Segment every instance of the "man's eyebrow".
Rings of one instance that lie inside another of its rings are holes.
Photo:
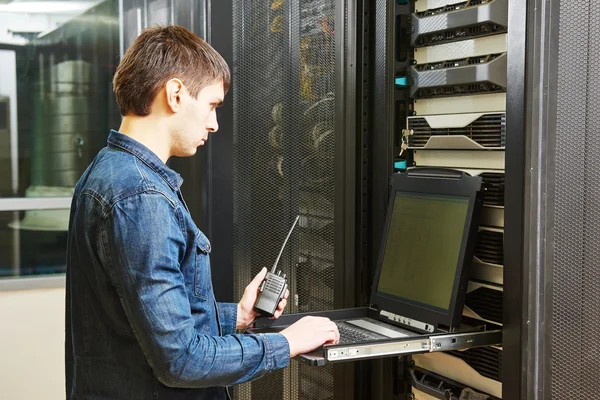
[[[223,100],[219,98],[216,98],[212,100],[210,104],[215,106],[217,107],[221,107],[223,104]]]

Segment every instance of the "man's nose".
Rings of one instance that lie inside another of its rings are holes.
[[[206,127],[207,131],[212,132],[214,132],[213,133],[217,131],[219,127],[217,120],[216,112],[214,110],[211,114],[211,116],[208,121]]]

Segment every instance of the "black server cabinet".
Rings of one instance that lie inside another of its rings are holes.
[[[522,301],[520,309],[515,303],[511,337],[512,352],[521,356],[510,365],[505,364],[511,398],[532,399],[587,399],[596,397],[600,380],[598,368],[600,334],[596,326],[600,316],[600,292],[598,283],[600,279],[598,210],[600,151],[598,136],[600,109],[600,70],[598,63],[600,36],[600,3],[590,0],[568,2],[555,0],[546,1],[532,0],[525,3],[515,2],[512,18],[519,23],[520,41],[515,43],[514,76],[508,76],[516,82],[513,95],[516,116],[522,113],[514,126],[522,135],[515,137],[523,146],[513,148],[514,161],[523,160],[515,166],[514,175],[521,178],[513,195],[521,195],[523,214],[512,216],[524,228],[520,233],[516,228],[513,249],[517,250],[521,239],[521,251],[515,253],[515,264],[520,263],[524,268],[512,270],[514,281],[521,283],[515,293]]]
[[[201,204],[199,211],[200,224],[213,243],[212,264],[216,296],[222,301],[239,299],[250,280],[263,267],[270,268],[296,215],[300,215],[300,220],[278,265],[289,277],[290,295],[287,312],[309,312],[356,305],[355,259],[360,252],[355,248],[356,236],[357,135],[356,130],[356,52],[354,48],[357,16],[355,3],[338,0],[277,1],[213,1],[208,5],[207,36],[212,45],[224,55],[232,69],[232,85],[219,116],[220,129],[209,141]],[[253,382],[236,386],[232,391],[234,399],[344,399],[353,397],[353,365],[314,368],[293,361],[288,368]]]
[[[371,247],[376,249],[381,239],[377,233],[381,231],[388,192],[388,183],[394,167],[394,160],[400,152],[399,137],[408,117],[414,109],[402,84],[396,84],[396,77],[403,76],[411,82],[409,70],[414,61],[412,55],[406,56],[411,34],[416,29],[411,24],[411,13],[415,13],[416,3],[412,1],[396,0],[377,0],[373,2],[371,21],[371,50],[367,57],[371,60],[370,91],[371,120],[369,125],[372,160],[368,176],[371,183],[372,212],[369,221],[373,233]],[[455,352],[452,356],[470,360],[471,367],[485,376],[497,381],[502,380],[503,399],[517,399],[521,374],[520,363],[521,359],[522,299],[520,275],[523,271],[521,226],[523,219],[523,155],[519,158],[518,154],[523,152],[523,128],[518,123],[523,120],[524,111],[522,99],[518,101],[518,91],[522,86],[523,65],[518,63],[525,53],[524,39],[520,36],[524,28],[519,18],[524,7],[518,1],[509,1],[510,28],[513,24],[515,29],[509,28],[509,52],[511,56],[513,80],[507,96],[507,119],[512,129],[507,127],[506,173],[507,187],[514,183],[510,190],[511,199],[505,203],[508,236],[512,240],[504,242],[504,254],[511,254],[510,259],[504,260],[504,281],[506,286],[504,300],[500,299],[498,310],[504,309],[504,352],[491,347],[467,352]],[[411,365],[411,360],[389,360],[372,361],[369,393],[373,399],[410,399],[413,395],[408,384],[406,367]],[[444,13],[480,5],[484,7],[488,2],[431,1],[426,3],[433,9],[440,8],[437,12]],[[505,382],[515,381],[517,392]],[[430,27],[434,31],[443,30],[443,26]],[[412,161],[409,156],[407,162],[409,166]],[[510,153],[508,146],[509,140],[511,145]],[[459,111],[446,111],[452,114]],[[502,319],[501,310],[498,319]],[[506,310],[512,313],[508,316]]]
[[[598,339],[600,264],[598,260],[598,171],[600,156],[598,134],[600,83],[600,69],[597,62],[600,37],[600,3],[590,0],[569,2],[556,0],[508,0],[506,122],[506,167],[504,265],[502,399],[595,399],[600,379],[598,373]],[[392,32],[394,7],[403,2],[376,0],[373,63],[370,67],[376,69],[372,99],[377,113],[373,113],[373,154],[377,154],[370,176],[374,186],[373,209],[380,208],[387,178],[391,172],[394,117],[391,109],[394,66]],[[373,379],[373,398],[393,398],[394,381],[402,380],[398,374],[391,374],[393,364],[388,362],[388,368],[381,368],[379,380]],[[380,213],[374,212],[372,222],[376,230]],[[383,128],[387,134],[378,135],[376,128]]]

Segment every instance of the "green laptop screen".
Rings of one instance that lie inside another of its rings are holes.
[[[452,292],[468,209],[469,198],[460,196],[415,194],[397,191],[390,221],[378,285],[378,292],[444,310],[449,309]]]

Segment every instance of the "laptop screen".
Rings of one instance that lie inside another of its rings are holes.
[[[377,288],[378,293],[400,298],[405,302],[411,303],[437,311],[447,311],[450,307],[453,290],[469,206],[469,197],[452,195],[414,193],[397,191],[393,204]]]
[[[392,175],[390,196],[378,255],[370,301],[374,308],[378,309],[382,318],[425,331],[460,327],[462,314],[477,235],[482,205],[482,179],[457,170],[438,168],[414,168],[406,172]]]

